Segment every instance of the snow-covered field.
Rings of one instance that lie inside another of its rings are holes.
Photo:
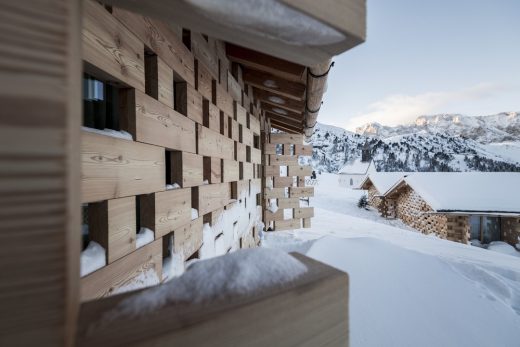
[[[520,346],[520,257],[456,243],[417,233],[396,220],[388,221],[378,216],[376,212],[357,208],[356,204],[362,192],[341,188],[337,184],[337,175],[323,174],[318,177],[319,181],[315,198],[311,198],[311,206],[315,206],[315,216],[312,220],[312,228],[284,232],[266,233],[262,246],[300,252],[347,272],[350,277],[350,332],[351,346]]]

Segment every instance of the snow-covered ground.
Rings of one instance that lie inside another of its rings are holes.
[[[283,232],[266,233],[262,246],[300,252],[347,272],[350,277],[350,346],[520,346],[520,257],[513,256],[420,234],[405,226],[398,220],[388,221],[378,216],[376,212],[357,208],[356,204],[362,192],[341,188],[337,184],[337,176],[332,174],[319,175],[315,198],[311,198],[311,206],[315,206],[315,216],[312,220],[312,228]]]

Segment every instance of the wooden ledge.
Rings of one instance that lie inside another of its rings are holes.
[[[348,294],[349,280],[347,274],[302,255],[294,253],[293,255],[308,267],[307,273],[289,285],[274,287],[264,291],[220,301],[201,304],[173,304],[137,318],[122,318],[101,327],[94,327],[103,315],[112,309],[122,300],[136,294],[138,292],[127,293],[99,300],[84,303],[81,308],[77,338],[77,346],[200,346],[204,345],[221,346],[348,346]]]

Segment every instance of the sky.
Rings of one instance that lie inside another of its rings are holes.
[[[368,122],[376,122],[386,125],[406,124],[414,121],[418,116],[445,113],[456,113],[471,116],[486,115],[520,110],[520,0],[367,0],[367,37],[366,42],[334,58],[335,64],[328,79],[328,86],[318,120],[322,123],[335,125],[351,130]]]

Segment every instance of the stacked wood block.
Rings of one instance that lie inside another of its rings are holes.
[[[263,203],[265,208],[264,217],[265,224],[275,231],[292,229],[307,228],[311,227],[311,219],[314,215],[314,207],[301,206],[300,200],[314,196],[314,188],[305,186],[305,178],[312,175],[313,170],[311,166],[299,165],[299,156],[312,156],[312,145],[303,145],[303,134],[271,133],[269,137],[269,142],[264,144],[265,162],[263,182],[264,186]]]
[[[380,195],[380,193],[372,183],[368,189],[368,204],[374,207],[379,210],[380,210],[382,203],[382,198],[378,195]]]
[[[510,217],[501,217],[501,231],[502,229],[501,239],[506,242],[512,245],[520,244],[520,216],[514,216]]]
[[[261,131],[269,129],[250,88],[241,80],[240,67],[233,68],[226,56],[224,43],[198,33],[191,32],[118,8],[107,9],[95,1],[86,1],[84,5],[83,36],[83,56],[85,72],[99,80],[118,87],[119,129],[132,134],[132,139],[112,137],[99,132],[83,131],[81,137],[81,157],[82,203],[88,204],[89,240],[97,242],[106,250],[106,265],[81,279],[81,299],[86,300],[111,294],[140,274],[152,271],[162,280],[162,259],[174,251],[186,260],[200,257],[199,251],[204,242],[203,227],[206,222],[213,228],[214,238],[220,253],[257,246],[260,232],[257,222],[262,218],[261,195],[262,152],[260,146]],[[137,249],[136,240],[140,227],[154,231],[154,241]],[[299,167],[293,159],[289,171],[302,177],[309,174],[308,169]],[[309,195],[307,188],[301,187],[291,193],[295,196]],[[309,211],[298,211],[298,220],[311,218]],[[192,209],[198,209],[198,217],[192,216]]]
[[[391,201],[395,201],[395,216],[411,227],[420,231],[425,234],[433,234],[441,238],[459,242],[467,242],[469,231],[469,221],[467,216],[455,216],[434,212],[432,208],[412,189],[408,185],[400,191],[398,196],[394,199],[385,198],[386,216],[392,216],[392,207],[389,207]]]

